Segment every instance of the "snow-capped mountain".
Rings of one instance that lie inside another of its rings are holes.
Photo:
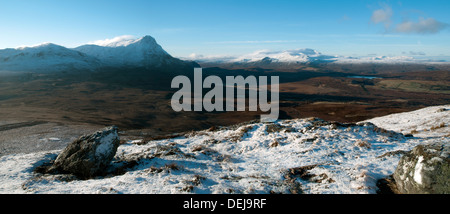
[[[156,41],[152,36],[145,36],[137,39],[117,40],[113,39],[109,42],[100,44],[92,44],[84,45],[71,49],[50,43],[29,47],[11,48],[0,50],[0,71],[54,72],[63,71],[72,71],[76,70],[93,71],[106,67],[128,67],[161,68],[169,67],[174,68],[182,66],[192,66],[192,62],[186,62],[173,57],[164,50]]]
[[[413,57],[409,56],[371,56],[369,57],[339,57],[339,59],[335,61],[338,63],[389,63],[393,64],[398,63],[422,63],[426,62],[429,63],[433,61],[427,60],[418,60]]]
[[[152,36],[145,36],[138,39],[115,40],[109,43],[104,43],[100,45],[92,44],[84,45],[73,49],[75,50],[97,58],[107,65],[110,66],[127,66],[150,67],[159,67],[171,64],[182,64],[182,61],[173,57],[164,50],[156,41]]]
[[[320,61],[330,60],[335,57],[324,55],[317,51],[309,48],[304,49],[300,49],[279,51],[273,51],[265,50],[257,51],[253,53],[241,56],[235,59],[231,60],[231,62],[240,62],[245,63],[254,62],[273,63],[271,62],[290,63],[304,63],[316,61],[322,60]]]
[[[13,71],[25,71],[48,72],[70,70],[93,70],[102,65],[102,62],[96,58],[74,50],[50,43],[45,43],[36,46],[28,47],[23,47],[12,49],[12,48],[0,50],[0,70]]]
[[[218,56],[206,57],[202,55],[192,54],[184,59],[194,60],[199,62],[214,63],[230,63],[237,64],[258,65],[281,64],[295,64],[315,62],[330,62],[335,60],[336,56],[325,55],[321,53],[316,50],[308,48],[298,49],[278,51],[264,50],[259,50],[249,54],[245,54],[240,56]]]
[[[207,56],[194,53],[183,59],[194,60],[200,63],[232,64],[237,65],[260,66],[274,65],[278,66],[298,64],[319,63],[331,63],[354,64],[390,64],[419,63],[432,64],[450,63],[444,60],[419,59],[409,56],[360,56],[356,57],[336,55],[330,55],[324,54],[316,50],[308,48],[302,48],[304,49],[282,50],[277,51],[267,50],[259,50],[248,54],[233,56]]]
[[[309,193],[316,194],[331,193],[336,194],[377,193],[377,180],[390,176],[395,170],[403,152],[412,150],[415,146],[438,142],[449,143],[450,105],[430,107],[416,111],[380,117],[354,124],[345,124],[312,118],[284,120],[268,123],[251,122],[228,127],[223,127],[195,132],[181,133],[157,140],[129,140],[121,144],[110,167],[111,174],[87,180],[80,180],[62,175],[44,174],[33,172],[35,168],[56,158],[60,150],[21,154],[11,154],[0,158],[0,193],[69,193],[76,194],[87,193],[124,194],[185,193],[242,193],[246,194],[261,193]],[[52,137],[60,137],[57,132]]]

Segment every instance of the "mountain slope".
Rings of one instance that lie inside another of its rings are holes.
[[[114,161],[107,176],[88,180],[78,180],[62,175],[45,175],[33,173],[33,169],[54,159],[60,151],[10,155],[0,158],[0,193],[166,193],[342,193],[376,193],[377,189],[376,183],[378,179],[384,178],[392,174],[396,167],[403,151],[408,151],[417,145],[439,141],[449,143],[448,133],[439,132],[437,127],[431,131],[414,137],[408,137],[400,133],[389,130],[396,121],[409,127],[418,126],[426,126],[428,130],[437,124],[425,122],[445,118],[443,127],[449,127],[450,105],[428,108],[415,112],[398,114],[389,116],[390,120],[385,124],[382,118],[373,118],[379,126],[366,122],[355,124],[344,124],[324,121],[316,118],[284,120],[273,123],[264,123],[254,122],[202,131],[179,134],[159,140],[132,140],[120,145]]]
[[[450,110],[449,106],[434,106],[432,107],[425,108],[410,112],[389,115],[368,120],[366,121],[373,123],[378,126],[401,133],[406,134],[412,134],[418,137],[430,137],[450,135],[450,126],[447,125],[450,124]]]
[[[82,70],[87,71],[98,71],[106,68],[110,69],[137,68],[153,69],[154,68],[175,71],[194,67],[196,64],[192,62],[187,62],[173,57],[164,50],[156,41],[152,36],[145,36],[138,39],[128,40],[125,42],[115,42],[101,45],[85,45],[71,49],[50,43],[35,46],[0,50],[0,71],[18,71],[47,73],[65,71],[69,72]]]
[[[48,72],[62,71],[79,70],[94,70],[102,65],[102,62],[96,58],[74,50],[50,43],[46,43],[37,46],[12,49],[6,49],[0,50],[0,71],[25,71]]]
[[[84,45],[73,49],[78,51],[97,58],[109,66],[118,67],[134,66],[139,67],[161,67],[169,65],[182,65],[184,62],[171,56],[159,45],[153,37],[149,36],[145,36],[135,40],[129,40],[125,43],[117,43],[107,44],[102,46],[98,45]]]

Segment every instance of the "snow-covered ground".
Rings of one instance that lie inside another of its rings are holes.
[[[378,126],[391,130],[405,134],[412,134],[417,137],[421,137],[423,138],[436,136],[441,136],[450,135],[450,128],[448,125],[450,122],[450,106],[449,105],[445,106],[438,106],[430,107],[410,112],[389,115],[368,120],[368,122],[371,122]]]
[[[26,154],[17,154],[0,157],[0,193],[242,193],[246,194],[255,193],[377,193],[376,181],[393,173],[401,156],[401,151],[409,151],[416,145],[440,141],[449,142],[450,105],[426,108],[416,111],[386,116],[355,124],[343,124],[324,121],[314,118],[283,120],[273,123],[261,123],[257,122],[182,134],[177,137],[146,142],[137,140],[120,145],[108,175],[88,180],[79,180],[60,175],[45,175],[34,173],[33,169],[55,158],[61,150]],[[412,132],[414,136],[404,136]]]

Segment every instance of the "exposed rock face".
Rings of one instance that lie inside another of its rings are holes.
[[[85,179],[90,178],[103,172],[108,166],[115,155],[119,144],[118,127],[112,126],[96,132],[90,135],[86,135],[82,136],[67,146],[58,156],[50,170],[53,171],[57,171],[71,173]]]
[[[398,166],[393,176],[394,178],[399,192],[406,194],[450,194],[450,143],[441,143],[443,142],[426,145],[420,145],[416,147],[410,152],[405,155],[401,158]]]

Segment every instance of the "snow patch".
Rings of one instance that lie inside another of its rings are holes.
[[[414,175],[413,177],[414,181],[418,183],[418,184],[422,184],[422,177],[421,172],[422,174],[423,165],[422,160],[423,162],[423,157],[421,156],[419,157],[414,170]]]
[[[101,139],[100,144],[98,146],[95,151],[95,155],[97,158],[101,158],[103,156],[108,155],[105,153],[110,152],[114,145],[113,143],[112,143],[114,139],[118,138],[118,137],[117,133],[110,133],[105,137]]]
[[[441,106],[434,106],[421,109],[414,111],[384,116],[367,120],[366,122],[370,122],[380,127],[397,132],[405,134],[412,134],[416,137],[438,137],[448,135],[450,132],[450,114],[448,109],[450,109],[450,105],[445,105]]]

